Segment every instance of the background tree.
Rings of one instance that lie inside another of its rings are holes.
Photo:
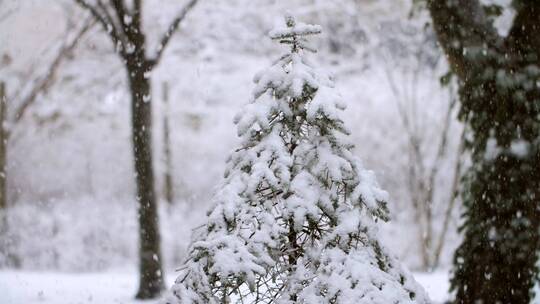
[[[157,207],[152,159],[151,86],[150,74],[159,62],[171,38],[189,11],[196,4],[198,0],[190,0],[180,11],[171,23],[159,41],[155,54],[148,56],[146,38],[142,24],[143,0],[135,0],[129,3],[122,0],[96,1],[74,0],[82,7],[88,10],[101,25],[110,38],[125,67],[129,83],[131,98],[132,130],[133,151],[137,193],[140,249],[140,284],[136,297],[141,299],[154,298],[160,293],[164,286],[161,261],[160,242]]]
[[[443,248],[446,243],[453,212],[459,198],[458,189],[463,163],[463,128],[455,121],[457,98],[454,82],[445,83],[441,87],[440,76],[448,70],[442,56],[436,45],[436,37],[431,27],[426,27],[423,22],[412,24],[411,20],[396,20],[382,24],[380,36],[385,37],[372,52],[381,58],[381,66],[389,87],[403,129],[402,133],[406,140],[406,146],[400,148],[407,151],[407,160],[402,170],[407,172],[403,181],[407,189],[409,207],[413,213],[411,225],[416,226],[418,251],[421,257],[421,269],[427,271],[438,266]],[[448,176],[447,183],[440,183],[441,176]],[[433,107],[442,109],[434,112]],[[432,107],[426,103],[436,103]]]
[[[163,82],[162,87],[162,95],[163,109],[162,111],[163,115],[162,119],[163,127],[163,143],[162,141],[163,148],[163,160],[164,164],[163,181],[163,197],[168,204],[174,204],[173,170],[174,169],[172,161],[172,151],[170,135],[170,122],[169,91],[169,87],[168,82]]]
[[[445,244],[453,212],[458,196],[458,183],[463,162],[460,134],[462,130],[461,126],[454,121],[457,101],[454,83],[449,83],[442,87],[439,78],[447,69],[440,52],[437,48],[435,34],[430,27],[425,27],[423,23],[411,24],[410,20],[394,20],[383,24],[381,31],[390,33],[380,35],[386,38],[376,45],[377,51],[371,50],[380,58],[382,70],[393,98],[407,145],[400,149],[407,150],[407,160],[402,170],[407,172],[403,181],[406,185],[409,204],[408,208],[413,212],[413,223],[417,228],[417,244],[421,259],[421,269],[426,271],[437,267]],[[426,105],[427,102],[440,103],[437,107],[440,113],[433,111],[433,107]],[[439,183],[441,175],[448,175],[448,184]]]
[[[5,83],[0,81],[0,212],[3,212],[7,205],[6,192],[6,172],[7,174],[6,165],[6,148],[7,140],[5,124],[6,119],[7,99],[5,93]],[[4,223],[4,218],[0,219],[0,223]]]
[[[472,154],[473,163],[465,179],[465,188],[462,193],[465,209],[463,226],[464,240],[455,255],[454,270],[451,287],[456,293],[455,303],[529,303],[531,299],[531,290],[537,278],[537,254],[540,247],[539,225],[540,221],[540,143],[540,86],[540,1],[512,1],[516,14],[508,35],[504,36],[495,31],[490,13],[500,12],[502,8],[497,6],[485,6],[476,0],[429,0],[428,6],[439,41],[447,56],[452,70],[459,78],[461,105],[459,116],[468,129],[466,147]]]
[[[32,106],[36,101],[38,96],[50,89],[57,79],[57,75],[62,63],[69,58],[84,36],[92,27],[96,23],[89,19],[84,21],[82,25],[73,25],[71,19],[67,27],[65,40],[61,42],[51,62],[47,64],[43,63],[44,68],[44,72],[33,70],[28,72],[20,81],[24,84],[18,87],[13,94],[8,94],[6,85],[0,78],[0,238],[0,252],[4,252],[7,257],[7,265],[17,266],[19,263],[18,259],[10,249],[10,241],[8,236],[7,209],[10,204],[7,193],[8,169],[8,152],[11,136]],[[0,68],[4,68],[13,60],[5,53]]]

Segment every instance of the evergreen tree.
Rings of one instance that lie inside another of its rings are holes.
[[[192,242],[187,260],[166,303],[356,303],[428,303],[427,298],[421,288],[396,260],[387,254],[377,238],[375,225],[378,220],[387,220],[387,193],[379,188],[372,172],[364,170],[359,160],[352,155],[353,146],[346,142],[347,131],[339,114],[345,107],[330,78],[314,69],[305,56],[306,51],[313,51],[305,37],[321,33],[321,27],[296,22],[288,15],[285,27],[270,31],[270,38],[290,46],[290,51],[278,59],[272,66],[255,77],[256,85],[251,103],[235,119],[242,145],[229,158],[223,183],[215,195],[215,205],[208,215],[208,222]]]
[[[459,118],[466,124],[469,134],[466,147],[472,153],[472,165],[465,179],[463,199],[465,209],[463,226],[464,240],[456,252],[451,286],[456,295],[455,303],[531,303],[533,285],[538,279],[537,255],[540,248],[540,13],[540,1],[516,0],[512,1],[516,14],[508,36],[501,36],[493,26],[490,12],[499,11],[492,6],[484,6],[479,0],[430,0],[428,5],[440,43],[446,53],[453,71],[459,77],[461,105]]]

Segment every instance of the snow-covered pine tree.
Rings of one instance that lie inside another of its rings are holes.
[[[407,272],[400,267],[398,261],[387,254],[377,238],[375,225],[378,220],[387,220],[386,193],[378,187],[373,172],[365,170],[352,152],[353,146],[345,142],[347,131],[339,114],[345,107],[330,78],[315,70],[305,57],[306,51],[314,51],[307,44],[306,37],[320,33],[320,26],[297,23],[292,17],[286,16],[286,27],[275,29],[270,32],[270,38],[290,46],[290,51],[278,59],[272,66],[255,77],[256,85],[251,103],[235,119],[242,145],[230,157],[223,182],[215,196],[215,205],[208,215],[208,222],[193,240],[187,259],[171,292],[165,299],[166,303],[342,303],[427,303],[428,299],[422,289]]]

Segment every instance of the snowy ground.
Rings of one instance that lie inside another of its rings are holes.
[[[133,272],[122,270],[92,273],[60,273],[16,271],[0,271],[0,303],[5,304],[80,304],[85,303],[116,304],[130,304],[139,303],[152,304],[158,301],[135,301],[133,297],[136,287],[136,277]],[[432,273],[415,273],[415,278],[424,286],[434,303],[441,303],[446,299],[448,287],[447,271],[439,271]],[[174,280],[174,274],[167,278],[169,286]]]

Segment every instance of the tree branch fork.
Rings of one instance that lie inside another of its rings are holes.
[[[169,44],[173,35],[178,29],[181,23],[192,9],[197,4],[198,0],[189,0],[177,14],[160,38],[154,56],[150,57],[144,54],[145,46],[145,35],[142,29],[142,20],[141,15],[142,5],[141,0],[134,0],[132,7],[128,7],[124,0],[73,0],[83,8],[89,11],[94,18],[99,22],[110,38],[115,46],[115,50],[126,60],[135,57],[140,61],[141,60],[140,64],[144,65],[146,70],[152,70],[160,61],[166,48]],[[139,53],[142,49],[143,53]]]

